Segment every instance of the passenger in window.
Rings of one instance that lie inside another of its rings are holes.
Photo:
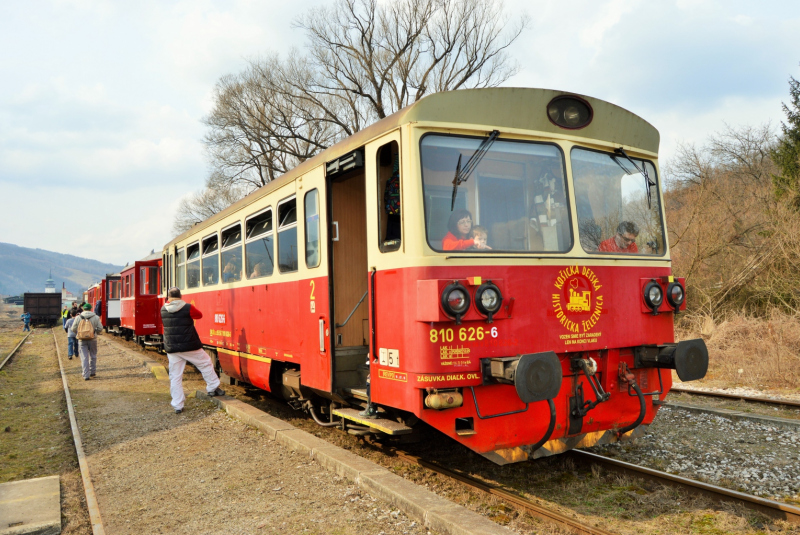
[[[463,250],[471,248],[476,248],[481,249],[486,247],[476,245],[475,240],[471,237],[473,220],[471,213],[465,209],[460,209],[453,212],[450,217],[448,223],[448,232],[444,237],[442,243],[443,250]]]
[[[223,282],[234,282],[240,280],[240,271],[241,273],[240,262],[237,255],[233,255],[228,261],[226,265],[223,270]]]
[[[254,266],[253,271],[250,275],[249,278],[256,278],[264,276],[267,274],[265,268],[264,264],[260,262],[261,263],[258,263]]]
[[[631,254],[640,252],[639,251],[635,241],[639,233],[638,225],[632,222],[626,221],[622,221],[619,225],[616,234],[610,238],[600,243],[598,251],[602,252],[623,253]]]
[[[393,168],[391,177],[386,182],[384,194],[384,205],[387,216],[386,238],[386,242],[401,239],[400,220],[399,163],[399,155],[395,154],[394,157]]]
[[[482,226],[477,225],[472,228],[471,236],[474,241],[474,246],[471,248],[478,249],[492,249],[487,244],[488,236],[488,232],[486,228]]]
[[[448,223],[448,233],[444,236],[442,246],[444,250],[463,250],[474,246],[474,241],[470,236],[472,228],[472,215],[468,210],[460,209],[453,212],[450,217]]]

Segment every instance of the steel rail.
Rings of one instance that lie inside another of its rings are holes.
[[[0,371],[21,346],[25,341],[31,335],[32,331],[29,331],[28,333],[7,356],[0,365]]]
[[[105,535],[104,527],[89,470],[88,462],[83,449],[81,435],[77,423],[72,402],[66,374],[64,370],[57,338],[54,332],[51,331],[54,337],[58,361],[70,420],[70,424],[72,432],[77,455],[86,498],[86,502],[92,528],[93,535]]]
[[[702,396],[741,400],[752,402],[763,403],[777,405],[781,405],[800,408],[800,401],[768,398],[766,397],[749,396],[715,392],[701,391],[672,386],[670,391]]]
[[[405,461],[430,470],[436,473],[458,481],[473,488],[495,496],[536,517],[549,522],[568,527],[577,533],[588,535],[613,535],[613,533],[603,529],[587,525],[553,510],[536,504],[529,500],[493,484],[484,482],[466,475],[450,470],[430,461],[426,461],[417,456],[408,453],[373,441],[368,442],[374,446],[392,454]]]
[[[566,454],[586,463],[593,463],[630,476],[639,477],[660,483],[680,487],[705,496],[721,502],[736,502],[748,508],[765,514],[773,518],[782,519],[794,524],[800,524],[800,509],[786,504],[698,481],[599,455],[581,450],[572,450]]]

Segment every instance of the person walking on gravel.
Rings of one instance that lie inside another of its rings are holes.
[[[29,312],[24,312],[20,317],[24,324],[23,327],[23,332],[28,331],[30,331],[31,315]]]
[[[168,357],[169,363],[170,391],[172,400],[171,404],[177,415],[183,411],[185,400],[185,396],[182,385],[182,377],[187,362],[192,363],[202,375],[207,385],[206,389],[209,396],[220,396],[226,394],[219,386],[221,381],[214,370],[212,361],[205,351],[194,325],[194,320],[200,319],[204,316],[198,309],[182,300],[180,289],[172,286],[167,292],[167,301],[161,310],[164,335],[164,347]]]
[[[69,311],[70,317],[66,323],[65,330],[67,331],[68,339],[68,359],[72,360],[73,356],[78,356],[78,342],[76,337],[77,335],[70,330],[78,315],[78,311]]]
[[[75,334],[78,341],[78,348],[81,359],[84,380],[88,380],[96,375],[97,341],[96,336],[104,330],[98,316],[91,311],[91,305],[87,303],[83,307],[83,312],[74,318],[70,331]]]

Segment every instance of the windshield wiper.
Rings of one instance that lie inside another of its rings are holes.
[[[626,152],[622,147],[620,147],[615,150],[615,154],[624,156],[636,169],[639,173],[643,175],[645,179],[646,189],[647,193],[648,209],[652,209],[651,202],[651,187],[656,186],[656,183],[651,181],[647,172],[646,165],[644,165],[641,169],[637,164]],[[613,155],[612,158],[627,174],[631,174]]]
[[[463,169],[461,167],[462,154],[459,155],[453,183],[453,189],[451,203],[451,212],[453,211],[457,193],[458,186],[467,180],[483,158],[499,135],[499,130],[493,130],[486,139],[484,139],[474,153],[470,157]]]

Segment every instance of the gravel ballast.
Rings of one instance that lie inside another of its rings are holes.
[[[632,442],[614,444],[592,449],[597,453],[607,455],[630,462],[760,496],[797,504],[800,496],[800,428],[783,427],[745,420],[735,420],[721,416],[666,407],[658,413],[646,436]]]

